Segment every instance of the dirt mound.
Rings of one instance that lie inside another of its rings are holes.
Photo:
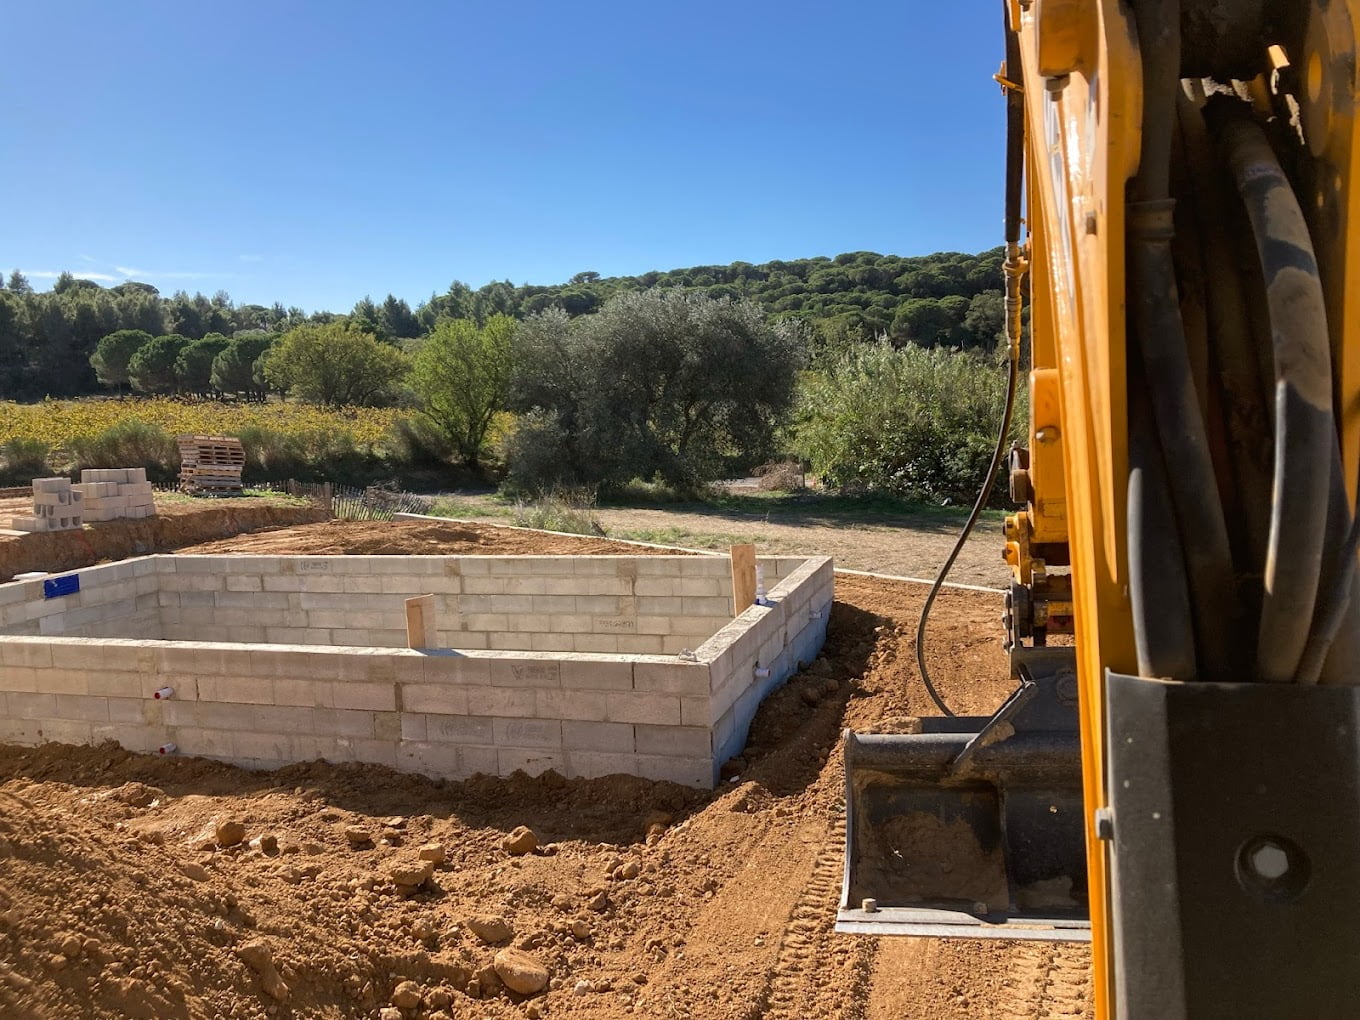
[[[325,513],[312,507],[253,502],[206,502],[193,504],[176,503],[160,505],[156,517],[110,521],[75,531],[0,536],[0,580],[9,580],[21,572],[71,570],[102,562],[167,551],[217,538],[271,528],[287,528],[324,519]],[[12,513],[31,512],[31,499],[14,507]],[[0,522],[8,527],[8,515],[0,508]]]
[[[566,536],[463,522],[435,523],[420,521],[398,521],[379,524],[338,520],[279,531],[245,535],[186,546],[181,552],[203,554],[390,555],[685,555],[589,537]]]

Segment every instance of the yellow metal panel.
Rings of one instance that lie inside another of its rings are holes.
[[[1031,327],[1035,337],[1052,338],[1059,393],[1068,535],[1072,558],[1080,688],[1080,711],[1087,821],[1096,1014],[1110,1016],[1111,947],[1104,843],[1095,838],[1091,815],[1106,803],[1103,743],[1103,678],[1106,668],[1133,671],[1135,660],[1125,577],[1124,503],[1127,471],[1123,198],[1126,181],[1135,172],[1139,145],[1140,73],[1131,27],[1116,0],[1066,9],[1084,20],[1076,32],[1083,42],[1076,70],[1052,92],[1038,72],[1036,27],[1032,12],[1021,16],[1028,130],[1032,143],[1029,215],[1035,266],[1047,263],[1048,273],[1036,277]],[[1035,364],[1045,366],[1036,340]]]
[[[1030,373],[1031,438],[1029,475],[1033,494],[1033,510],[1030,516],[1032,530],[1030,541],[1037,543],[1062,543],[1067,541],[1066,502],[1066,489],[1063,460],[1064,441],[1060,399],[1060,375],[1057,368],[1035,368]]]
[[[1301,84],[1300,111],[1305,135],[1316,164],[1309,196],[1305,187],[1300,201],[1308,216],[1323,285],[1332,340],[1336,405],[1339,409],[1346,479],[1355,479],[1360,458],[1360,286],[1345,286],[1360,270],[1360,131],[1356,130],[1356,105],[1360,90],[1356,59],[1360,49],[1360,0],[1345,3],[1311,4],[1303,54],[1284,54],[1296,67]]]

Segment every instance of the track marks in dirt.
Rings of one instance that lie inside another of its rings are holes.
[[[1090,989],[1089,951],[1086,946],[1064,943],[1017,942],[1012,945],[1010,956],[1011,971],[1004,983],[1010,994],[998,1004],[998,1016],[1008,1020],[1064,1020],[1089,1013]]]
[[[834,932],[834,921],[839,900],[846,827],[843,805],[837,805],[823,844],[814,861],[812,873],[792,911],[781,938],[775,964],[764,992],[748,1015],[749,1020],[794,1020],[811,1017],[856,1020],[864,1015],[863,1008],[874,955],[875,939],[842,935]]]

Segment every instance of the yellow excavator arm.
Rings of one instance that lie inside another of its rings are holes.
[[[1027,441],[1009,450],[1010,494],[1019,507],[1006,521],[1004,554],[1013,574],[1005,628],[1017,693],[991,718],[924,720],[919,735],[846,734],[848,833],[842,931],[1091,939],[1098,1016],[1353,1016],[1360,1008],[1360,931],[1349,915],[1360,894],[1360,530],[1352,516],[1360,454],[1360,1],[1337,0],[1005,0],[1006,59],[998,78],[1010,104],[1007,259],[1012,359],[1020,358],[1019,300],[1023,276],[1030,310],[1026,378],[1031,416]],[[939,867],[940,846],[969,867]]]

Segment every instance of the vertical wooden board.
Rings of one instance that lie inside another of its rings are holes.
[[[753,544],[731,545],[730,550],[733,593],[733,616],[739,615],[748,607],[754,603],[756,592],[755,548]]]
[[[405,600],[408,648],[421,649],[434,647],[437,641],[434,608],[434,594],[426,594]]]

